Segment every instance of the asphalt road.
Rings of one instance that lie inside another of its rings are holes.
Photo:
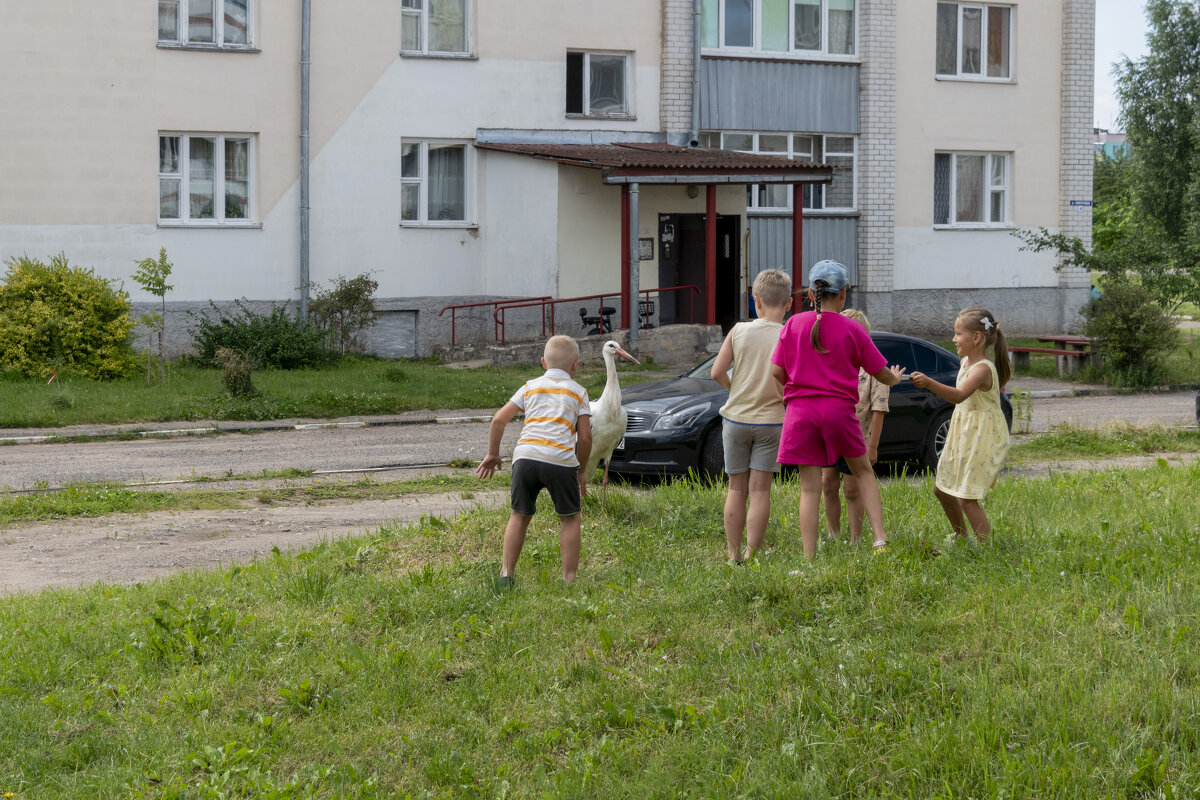
[[[110,481],[127,483],[167,481],[249,474],[293,468],[327,472],[348,472],[386,468],[409,472],[459,459],[480,460],[486,451],[487,423],[462,422],[453,424],[421,424],[350,428],[325,428],[163,439],[95,441],[66,443],[24,444],[0,448],[0,487],[15,489],[61,486],[77,482]],[[1032,400],[1032,431],[1044,431],[1062,422],[1089,429],[1117,424],[1195,426],[1195,392],[1161,394],[1042,398]],[[507,430],[501,452],[510,452],[520,428],[514,422]]]

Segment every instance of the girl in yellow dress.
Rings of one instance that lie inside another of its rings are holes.
[[[990,522],[980,503],[999,475],[1009,446],[1009,432],[999,401],[999,391],[1012,374],[1005,338],[992,314],[983,308],[972,307],[962,310],[954,322],[954,345],[962,360],[954,388],[940,383],[919,372],[912,373],[913,385],[930,390],[955,406],[946,443],[938,463],[935,482],[935,493],[956,535],[966,537],[968,521],[978,541],[984,540],[991,531]],[[993,351],[993,360],[988,359],[988,349]]]

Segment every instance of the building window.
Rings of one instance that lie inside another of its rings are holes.
[[[856,141],[854,136],[802,133],[702,132],[700,145],[757,154],[783,156],[802,161],[828,164],[833,170],[832,184],[805,184],[802,191],[804,211],[822,210],[843,212],[856,210]],[[750,213],[791,212],[791,186],[786,184],[757,184],[748,186],[747,208]]]
[[[408,54],[447,55],[464,55],[470,53],[469,21],[469,0],[402,0],[402,52]]]
[[[811,56],[854,56],[856,52],[856,0],[702,0],[702,47],[712,50],[749,51],[768,55]]]
[[[937,6],[936,33],[936,75],[969,79],[1008,81],[1012,79],[1013,21],[1012,6],[940,2]]]
[[[1008,206],[1009,191],[1010,155],[1003,153],[936,153],[934,164],[934,224],[948,226],[1007,226],[1010,218]]]
[[[404,139],[401,145],[401,224],[434,225],[446,223],[460,225],[467,222],[469,210],[467,201],[471,169],[471,150],[465,142],[425,141]]]
[[[566,114],[594,117],[620,117],[625,118],[633,116],[631,70],[632,54],[615,52],[585,52],[569,51],[566,55]]]
[[[205,46],[236,49],[253,47],[253,41],[251,0],[158,0],[158,43],[163,44],[185,46]]]
[[[252,224],[254,220],[254,136],[245,134],[179,133],[159,134],[159,223],[216,224]]]

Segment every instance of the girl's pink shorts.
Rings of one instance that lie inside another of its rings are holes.
[[[853,405],[831,398],[803,398],[793,400],[787,404],[777,461],[782,464],[830,466],[840,457],[853,458],[866,454],[866,446]]]

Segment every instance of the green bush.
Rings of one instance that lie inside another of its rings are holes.
[[[1178,332],[1172,320],[1144,289],[1132,284],[1108,281],[1102,295],[1083,309],[1086,319],[1086,334],[1098,340],[1103,372],[1109,383],[1137,388],[1159,385],[1165,380],[1167,357],[1178,343]]]
[[[327,347],[325,333],[320,328],[291,314],[286,304],[274,307],[268,314],[257,313],[247,308],[239,301],[235,301],[237,313],[226,314],[210,301],[211,314],[191,314],[195,323],[191,330],[198,358],[207,365],[220,366],[216,357],[218,348],[226,348],[247,354],[256,368],[296,369],[324,366],[337,360],[338,354]]]
[[[330,288],[324,289],[316,284],[311,284],[315,290],[309,309],[314,323],[326,331],[330,347],[336,349],[343,355],[349,352],[362,350],[358,335],[376,322],[376,313],[373,296],[379,285],[367,272],[352,278],[336,277]]]
[[[0,285],[0,369],[17,371],[27,377],[47,377],[58,371],[83,375],[93,379],[104,380],[129,376],[138,368],[129,337],[135,321],[130,317],[130,302],[127,294],[89,269],[70,266],[64,254],[58,254],[47,264],[27,256],[6,260],[8,271]]]

